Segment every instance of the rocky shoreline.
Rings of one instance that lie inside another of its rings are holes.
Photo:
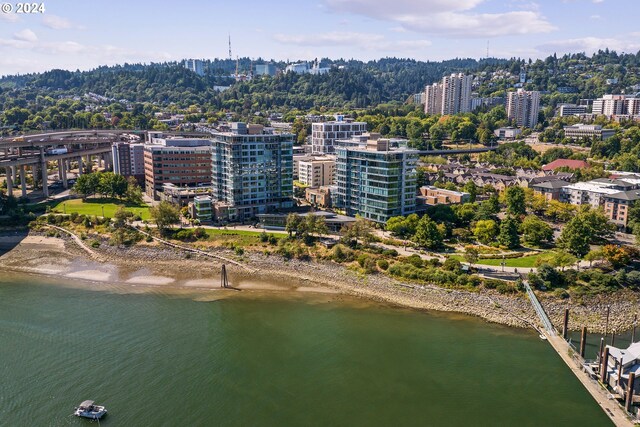
[[[228,249],[217,249],[215,253],[240,261],[249,267],[251,271],[232,265],[226,266],[231,284],[240,288],[279,291],[313,288],[318,291],[326,289],[343,294],[415,309],[460,313],[479,317],[487,321],[520,328],[538,327],[538,321],[534,311],[525,295],[508,296],[489,290],[475,292],[402,282],[383,274],[368,275],[364,276],[332,262],[316,261],[285,260],[279,256],[248,252],[241,256]],[[88,255],[68,236],[53,238],[31,232],[29,236],[39,236],[46,240],[46,244],[21,243],[0,257],[0,266],[16,271],[82,278],[81,272],[69,273],[70,267],[66,270],[52,271],[41,268],[44,261],[62,266],[71,266],[85,272],[95,280],[143,284],[151,286],[215,288],[219,286],[222,262],[202,255],[188,254],[181,250],[155,244],[140,244],[127,248],[118,248],[104,244],[93,250],[101,256],[101,262],[89,260]],[[622,291],[613,295],[601,295],[580,303],[543,296],[541,301],[555,325],[561,325],[565,307],[571,308],[570,329],[577,330],[586,325],[591,332],[604,332],[606,324],[606,307],[610,306],[609,331],[623,331],[632,328],[634,316],[640,317],[640,302],[637,294]],[[141,270],[146,276],[141,279]]]

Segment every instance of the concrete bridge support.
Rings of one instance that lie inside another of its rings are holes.
[[[26,178],[25,170],[25,166],[20,166],[20,173],[21,189],[21,193],[22,197],[27,197]]]
[[[66,189],[68,188],[67,169],[67,160],[62,160],[60,161],[61,167],[61,171],[63,187]]]
[[[34,191],[37,187],[38,181],[38,174],[37,165],[32,165],[32,173],[33,183],[33,187]]]
[[[81,155],[79,158],[78,156],[78,176],[81,176],[83,173],[83,160]]]
[[[5,168],[6,173],[7,193],[8,197],[13,195],[13,172],[14,166],[10,166]]]

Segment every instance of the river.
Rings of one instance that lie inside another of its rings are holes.
[[[3,279],[0,284],[0,426],[90,425],[70,415],[76,404],[89,398],[107,406],[109,413],[100,423],[106,426],[470,426],[603,426],[612,424],[551,348],[532,332],[488,324],[475,318],[407,310],[373,304],[364,304],[329,296],[302,298],[251,296],[251,292],[216,301],[202,301],[199,295],[103,290],[38,283],[31,279]]]

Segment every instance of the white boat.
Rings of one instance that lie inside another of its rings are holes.
[[[74,413],[76,416],[95,420],[100,419],[108,412],[104,406],[99,406],[94,404],[94,401],[86,400],[81,403],[76,409]]]
[[[539,336],[540,339],[546,341],[547,339],[547,337],[543,334],[541,333]]]

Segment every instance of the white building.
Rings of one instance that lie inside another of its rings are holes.
[[[312,152],[315,154],[333,153],[335,150],[334,143],[336,139],[347,139],[355,135],[360,135],[366,132],[367,128],[367,122],[362,122],[346,121],[339,115],[338,120],[329,122],[312,123]]]
[[[440,83],[435,83],[426,87],[425,92],[425,114],[438,114],[449,115],[471,111],[471,97],[473,76],[469,76],[459,73],[444,77]]]
[[[535,127],[538,122],[538,118],[540,98],[540,92],[536,91],[526,91],[522,89],[519,89],[515,92],[509,92],[507,100],[507,115],[510,120],[514,120],[518,127],[527,127],[531,128]]]
[[[306,73],[315,75],[328,73],[331,69],[328,67],[321,67],[319,60],[315,60],[310,63],[305,61],[306,62],[295,63],[287,65],[285,69],[285,74],[290,72],[298,74],[306,74]]]
[[[587,111],[587,106],[582,105],[570,104],[560,104],[557,108],[557,116],[561,117],[565,117],[580,114],[585,114]]]
[[[495,130],[494,133],[499,139],[516,139],[522,132],[523,131],[519,128],[509,127],[503,127],[505,128],[500,128]]]
[[[204,76],[204,63],[202,60],[194,59],[189,59],[185,60],[185,67],[200,76]]]
[[[590,139],[596,138],[600,140],[605,140],[615,135],[615,129],[604,129],[599,125],[595,125],[575,124],[577,125],[567,126],[564,127],[565,137],[571,139],[575,140],[587,138]]]
[[[325,156],[321,157],[316,157],[298,161],[298,181],[306,186],[313,187],[328,186],[333,184],[333,179],[335,172],[335,167],[336,161],[334,157]]]
[[[626,115],[635,116],[640,114],[640,98],[633,96],[622,94],[608,94],[594,101],[592,110],[593,114],[609,116]]]

